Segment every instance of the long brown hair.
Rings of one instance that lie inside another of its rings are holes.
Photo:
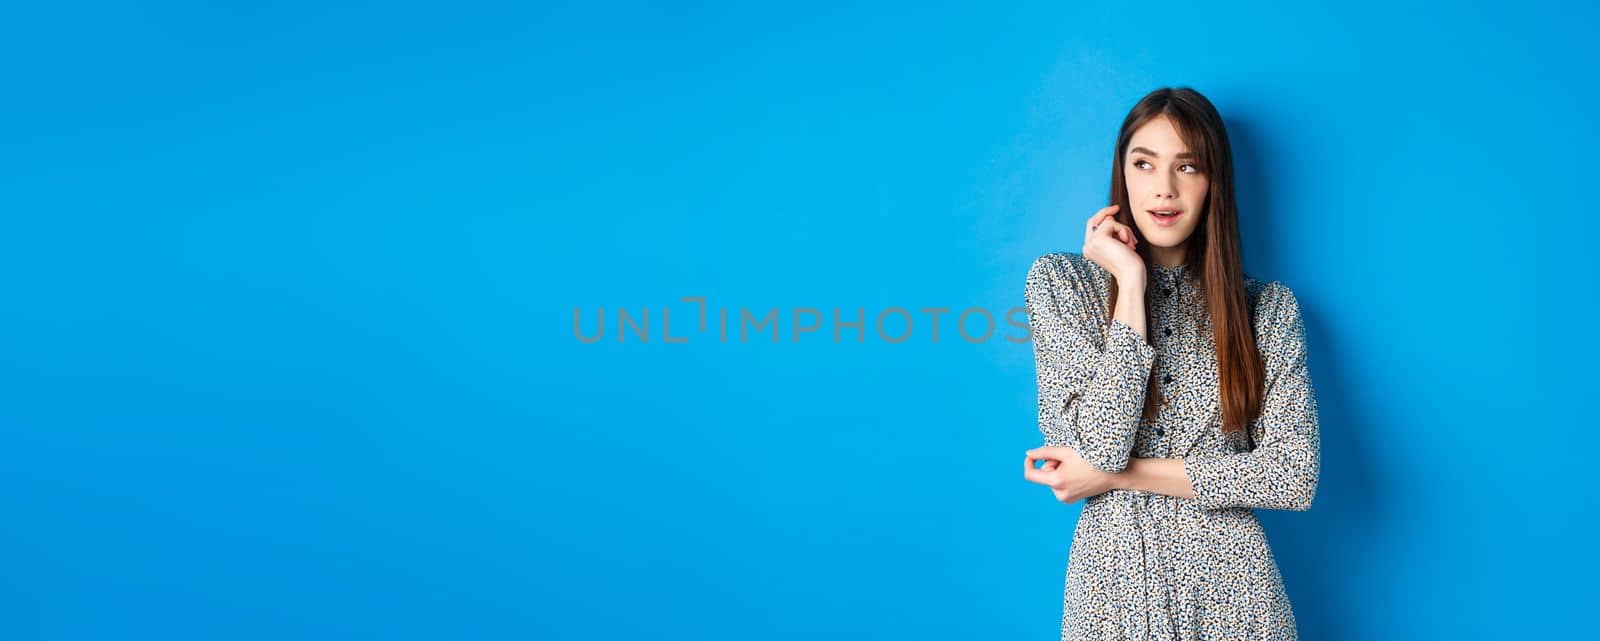
[[[1152,119],[1166,115],[1190,150],[1196,154],[1200,171],[1207,173],[1209,187],[1200,222],[1186,242],[1185,271],[1198,277],[1216,347],[1223,433],[1242,432],[1262,409],[1265,368],[1254,339],[1243,276],[1231,151],[1222,119],[1210,101],[1191,87],[1160,88],[1144,96],[1129,112],[1118,135],[1112,169],[1110,203],[1120,205],[1115,220],[1129,226],[1140,241],[1145,240],[1133,218],[1124,171],[1126,151],[1134,132]],[[1142,417],[1152,420],[1164,399],[1153,367]],[[1119,287],[1113,278],[1107,315],[1108,324],[1114,312]],[[1146,242],[1140,242],[1137,250],[1146,265],[1154,264]],[[1152,284],[1146,287],[1147,297],[1157,288]]]

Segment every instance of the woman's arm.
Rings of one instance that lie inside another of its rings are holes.
[[[1098,471],[1109,474],[1122,471],[1129,459],[1156,351],[1144,336],[1144,288],[1135,284],[1122,289],[1110,325],[1103,330],[1105,309],[1089,294],[1095,284],[1090,260],[1074,254],[1047,254],[1038,258],[1029,270],[1025,288],[1025,299],[1035,356],[1038,387],[1038,423],[1048,446],[1069,446]]]
[[[1195,495],[1192,485],[1184,469],[1183,459],[1165,458],[1134,458],[1129,459],[1127,467],[1122,471],[1112,475],[1113,489],[1120,489],[1146,491],[1181,498],[1194,499]]]
[[[1312,505],[1320,473],[1320,439],[1316,398],[1307,367],[1303,320],[1293,293],[1276,281],[1269,290],[1277,309],[1268,317],[1271,324],[1262,334],[1261,346],[1269,375],[1262,413],[1252,426],[1256,447],[1249,452],[1196,454],[1180,459],[1130,459],[1127,468],[1105,481],[1115,486],[1192,499],[1203,509],[1254,508],[1305,511]]]

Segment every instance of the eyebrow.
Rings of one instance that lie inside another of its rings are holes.
[[[1143,153],[1157,158],[1161,158],[1159,154],[1147,148],[1136,146],[1129,150],[1129,153]],[[1175,158],[1180,159],[1188,158],[1192,159],[1196,157],[1192,152],[1183,152],[1176,154]]]

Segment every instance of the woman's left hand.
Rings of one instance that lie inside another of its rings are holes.
[[[1114,475],[1099,470],[1088,464],[1073,448],[1061,446],[1047,446],[1027,450],[1025,462],[1025,479],[1051,488],[1058,500],[1069,504],[1087,497],[1103,493],[1114,488]],[[1042,468],[1034,468],[1037,460],[1045,460]]]

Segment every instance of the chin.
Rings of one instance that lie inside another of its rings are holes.
[[[1166,229],[1158,229],[1154,233],[1146,232],[1143,235],[1143,241],[1153,246],[1166,247],[1175,247],[1186,241],[1188,237],[1187,233]]]

